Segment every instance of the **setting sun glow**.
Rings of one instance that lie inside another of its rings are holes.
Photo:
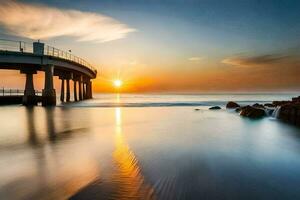
[[[117,79],[118,80],[114,80],[113,83],[114,87],[119,88],[122,86],[123,82],[121,80]]]

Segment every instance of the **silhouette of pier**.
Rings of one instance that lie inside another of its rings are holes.
[[[3,96],[0,96],[0,102],[13,101],[20,102],[20,98],[23,105],[36,105],[40,100],[43,106],[47,106],[56,105],[56,92],[53,83],[53,77],[58,76],[61,81],[61,93],[60,100],[70,102],[70,81],[73,81],[74,89],[74,101],[88,99],[92,98],[92,79],[96,78],[97,74],[97,70],[91,65],[83,59],[73,55],[69,52],[63,51],[40,42],[27,43],[22,41],[2,40],[0,38],[0,69],[19,70],[21,74],[25,74],[26,77],[25,88],[22,95],[9,95],[11,96],[4,95],[5,91],[3,89]],[[41,96],[38,95],[34,88],[33,78],[37,71],[43,71],[45,75],[44,78],[44,87],[41,93]]]
[[[23,98],[25,90],[15,89],[2,88],[1,90],[0,88],[0,105],[18,104],[22,104],[23,100]],[[35,89],[36,101],[38,102],[42,102],[42,91],[36,90]]]

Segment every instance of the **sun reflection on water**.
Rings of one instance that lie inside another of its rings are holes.
[[[117,93],[116,95],[115,102],[118,104],[121,102],[120,93]]]
[[[115,149],[113,153],[113,158],[115,166],[115,170],[112,176],[112,182],[117,183],[119,188],[115,191],[114,198],[117,199],[154,199],[154,193],[153,189],[145,180],[143,176],[137,159],[134,154],[134,153],[126,142],[125,138],[122,132],[122,127],[121,123],[122,119],[122,113],[121,108],[115,108],[115,120],[116,118],[115,124],[116,128],[115,141]]]
[[[116,133],[120,134],[122,130],[121,131],[122,118],[121,113],[122,115],[121,110],[121,109],[122,108],[119,107],[115,108],[115,121],[116,125],[115,123],[116,129]]]

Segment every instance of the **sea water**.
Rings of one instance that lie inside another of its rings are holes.
[[[38,107],[28,108],[21,106],[0,106],[0,200],[23,199],[29,200],[40,199],[82,199],[86,200],[105,199],[247,199],[300,199],[300,129],[271,117],[258,120],[251,120],[240,116],[232,110],[225,110],[226,101],[233,100],[243,105],[257,103],[265,103],[274,100],[287,100],[296,94],[268,95],[257,94],[213,95],[122,95],[112,94],[108,95],[94,95],[94,99],[75,103],[60,104],[51,108]],[[221,106],[222,110],[209,110],[208,107],[217,105]]]

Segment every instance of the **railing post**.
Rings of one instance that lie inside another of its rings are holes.
[[[23,52],[26,52],[26,44],[27,43],[23,42],[23,47],[22,48]]]
[[[19,41],[19,48],[20,52],[23,52],[21,41]]]

